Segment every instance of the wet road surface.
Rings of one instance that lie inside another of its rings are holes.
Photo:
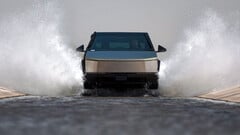
[[[161,134],[165,135],[180,134],[187,134],[204,135],[202,134],[215,135],[240,135],[240,104],[233,104],[222,102],[214,102],[205,100],[181,98],[151,97],[82,97],[78,96],[68,97],[49,97],[27,96],[18,98],[2,99],[0,101],[0,135],[66,135],[85,134],[92,135],[96,134],[105,135],[122,135],[126,134],[147,135]]]

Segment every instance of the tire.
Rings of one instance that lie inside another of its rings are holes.
[[[159,86],[157,79],[156,81],[151,81],[149,84],[148,88],[151,89],[158,89],[158,85]]]
[[[85,88],[83,89],[94,89],[93,83],[92,83],[88,81],[84,81],[83,87]]]
[[[148,95],[154,97],[159,97],[160,95],[160,93],[158,89],[149,89],[147,92]]]

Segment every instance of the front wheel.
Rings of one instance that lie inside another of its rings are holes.
[[[94,89],[93,83],[92,83],[88,81],[84,81],[83,87],[85,88],[83,89]]]
[[[150,95],[148,96],[159,97],[160,95],[160,91],[157,89],[148,89],[146,92],[146,94]]]
[[[148,84],[148,88],[151,89],[158,89],[159,83],[158,85],[158,80],[154,80],[156,81],[152,81]]]

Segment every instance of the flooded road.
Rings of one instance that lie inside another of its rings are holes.
[[[5,99],[0,100],[0,135],[33,135],[63,135],[88,134],[92,135],[97,134],[103,135],[112,134],[122,135],[129,134],[147,135],[158,134],[170,135],[175,134],[190,134],[200,135],[204,134],[225,135],[227,134],[236,135],[240,134],[240,104],[233,104],[222,102],[216,102],[191,98],[177,98],[155,97],[82,97],[78,96],[68,97],[49,97],[28,96],[24,97]]]

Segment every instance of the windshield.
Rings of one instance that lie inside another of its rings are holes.
[[[92,45],[90,48],[91,51],[152,51],[153,49],[149,43],[148,42],[146,38],[143,34],[131,35],[132,34],[122,35],[112,35],[106,34],[108,35],[97,35],[94,40]]]

